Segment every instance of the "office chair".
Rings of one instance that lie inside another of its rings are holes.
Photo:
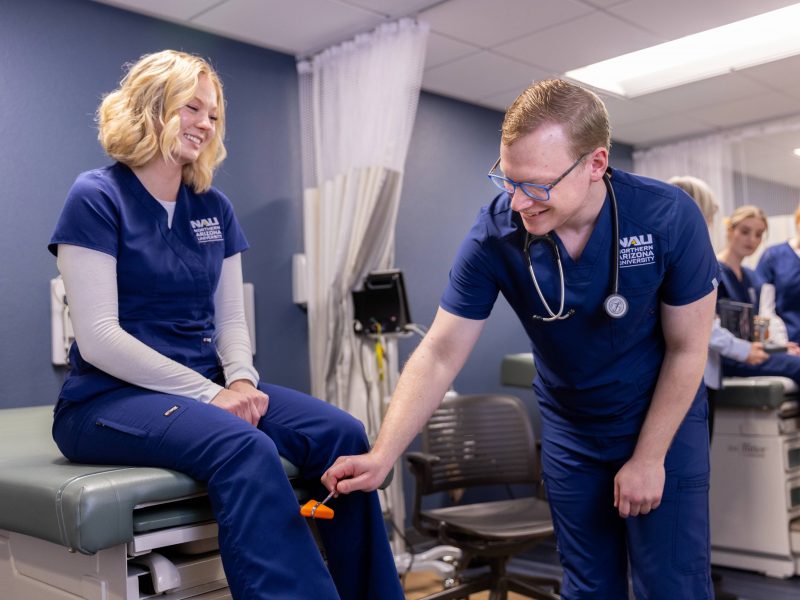
[[[462,572],[473,558],[483,559],[491,566],[490,572],[428,596],[424,600],[458,600],[478,591],[490,590],[490,600],[506,600],[509,590],[537,599],[558,599],[559,582],[554,579],[525,578],[507,573],[507,564],[510,558],[554,534],[548,503],[536,496],[427,509],[422,509],[422,498],[429,494],[486,485],[539,484],[539,472],[536,446],[528,413],[519,398],[506,395],[463,395],[447,397],[434,413],[422,432],[422,452],[407,453],[406,457],[416,481],[412,523],[418,531],[462,550],[457,572]],[[545,583],[557,593],[535,587],[534,583]]]

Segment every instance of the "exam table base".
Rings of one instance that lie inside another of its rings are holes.
[[[145,560],[138,560],[164,548],[144,549],[152,544],[146,540],[136,549],[137,540],[102,550],[91,556],[68,551],[65,547],[23,534],[0,530],[0,597],[18,600],[142,600],[155,597],[166,600],[231,600],[218,552],[212,551],[196,554],[171,554],[168,560],[159,555],[158,568],[162,573],[149,571]],[[216,525],[176,528],[172,541],[168,531],[160,532],[162,540],[177,542],[182,544],[201,543],[211,530],[216,537]],[[165,593],[154,594],[153,587],[164,574],[176,576],[178,580],[166,578],[166,586],[178,585]]]
[[[711,527],[711,562],[715,565],[753,571],[777,578],[788,578],[800,573],[800,415],[797,408],[797,393],[794,389],[774,402],[758,401],[771,378],[751,378],[747,380],[726,380],[726,393],[731,385],[739,387],[717,401],[714,437],[711,446],[711,487],[710,491]],[[748,405],[747,398],[754,400]]]

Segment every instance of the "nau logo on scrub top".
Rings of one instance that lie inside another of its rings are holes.
[[[217,217],[209,217],[190,221],[191,226],[195,234],[198,243],[206,243],[222,241],[223,237],[219,221]]]
[[[655,263],[654,245],[652,234],[647,233],[629,236],[620,238],[619,263],[620,268],[648,265]]]

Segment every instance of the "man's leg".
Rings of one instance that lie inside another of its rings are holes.
[[[628,600],[627,568],[627,556],[624,523],[613,506],[613,479],[617,469],[605,464],[604,443],[599,439],[551,430],[544,424],[542,451],[543,470],[547,493],[555,528],[557,545],[564,574],[561,592],[563,600]]]
[[[627,519],[629,548],[634,589],[637,598],[652,600],[672,600],[676,598],[698,600],[714,598],[710,573],[710,547],[708,495],[709,481],[708,431],[705,419],[690,414],[679,429],[665,460],[666,481],[662,504],[649,514]]]

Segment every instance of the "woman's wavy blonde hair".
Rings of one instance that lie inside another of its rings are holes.
[[[686,175],[684,176],[676,176],[669,179],[668,183],[677,186],[687,193],[695,202],[700,208],[705,220],[709,224],[713,223],[714,216],[719,209],[719,205],[714,194],[706,182],[693,176]]]
[[[734,229],[743,221],[749,218],[755,218],[761,220],[765,226],[765,233],[768,229],[768,220],[766,214],[760,207],[753,205],[743,205],[734,210],[734,212],[728,217],[724,219],[724,224],[729,231]]]
[[[214,86],[217,98],[215,133],[196,161],[183,166],[182,180],[200,194],[210,188],[215,168],[223,161],[227,153],[223,143],[225,127],[224,98],[220,79],[208,62],[196,56],[172,50],[165,50],[143,56],[129,68],[118,89],[104,96],[96,115],[99,128],[98,139],[109,156],[132,167],[142,166],[160,154],[168,160],[177,161],[181,147],[179,110],[194,98],[200,76],[205,74]]]

